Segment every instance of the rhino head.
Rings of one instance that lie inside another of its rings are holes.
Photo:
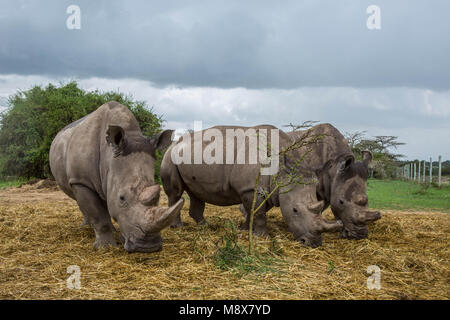
[[[330,199],[329,199],[332,211],[335,216],[343,222],[342,237],[352,239],[360,239],[368,237],[368,229],[367,224],[381,218],[380,212],[368,210],[368,198],[366,192],[366,184],[368,177],[368,165],[372,159],[372,154],[368,151],[362,151],[362,161],[355,161],[354,155],[347,155],[339,157],[334,161],[328,162],[318,174],[323,188],[329,189]]]
[[[330,221],[324,218],[321,214],[324,208],[324,201],[318,201],[316,197],[315,185],[310,185],[297,185],[288,192],[281,190],[279,195],[280,207],[283,217],[287,224],[289,229],[293,234],[295,240],[299,241],[303,245],[313,247],[319,247],[322,243],[322,238],[321,234],[324,232],[336,232],[342,230],[342,221]]]
[[[283,217],[287,224],[289,229],[293,234],[295,239],[303,245],[313,247],[319,247],[322,243],[322,238],[321,234],[324,232],[336,232],[342,230],[342,221],[329,221],[322,216],[322,212],[325,206],[325,201],[317,199],[316,184],[311,182],[314,175],[308,170],[300,166],[298,159],[303,159],[297,150],[292,150],[284,156],[280,173],[280,180],[284,186],[279,190],[278,197],[279,204]],[[300,178],[296,183],[289,184],[282,181],[289,181],[292,176]]]
[[[155,155],[155,149],[162,150],[170,144],[173,130],[167,130],[150,139],[143,137],[140,131],[125,131],[121,126],[109,126],[106,137],[107,143],[112,152],[110,152],[106,186],[108,211],[113,219],[118,223],[125,250],[129,252],[152,252],[162,250],[162,239],[159,232],[169,225],[184,203],[183,197],[175,204],[169,208],[157,207],[160,194],[160,186],[154,181]]]

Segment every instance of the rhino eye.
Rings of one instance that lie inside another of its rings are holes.
[[[339,201],[341,205],[345,203],[344,202],[343,200],[339,200]]]
[[[124,201],[125,199],[126,198],[122,195],[119,197],[120,201]]]
[[[296,208],[293,208],[293,212],[296,213],[298,212]]]

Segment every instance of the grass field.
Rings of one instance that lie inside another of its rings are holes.
[[[378,209],[413,210],[417,211],[424,210],[428,210],[444,212],[450,212],[450,186],[444,186],[440,188],[430,186],[426,186],[405,181],[393,180],[368,180],[367,190],[370,207]]]
[[[11,187],[17,187],[22,183],[26,181],[24,180],[13,180],[11,181],[0,181],[0,190],[3,189]]]
[[[376,209],[414,210],[428,210],[444,212],[450,212],[450,186],[448,185],[439,188],[432,186],[417,184],[405,181],[395,180],[378,180],[372,179],[368,181],[367,190],[370,207]],[[22,179],[9,181],[0,181],[0,190],[12,187],[17,187],[27,181]]]

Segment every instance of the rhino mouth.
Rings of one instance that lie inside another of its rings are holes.
[[[162,250],[162,244],[159,245],[146,247],[132,245],[130,246],[124,246],[125,250],[130,253],[139,252],[144,253],[148,253],[157,252]]]
[[[322,238],[321,236],[317,237],[311,237],[303,236],[300,236],[295,238],[296,242],[297,241],[303,246],[307,247],[316,248],[322,245]]]
[[[346,239],[350,239],[357,240],[364,239],[368,237],[368,230],[367,226],[352,226],[351,228],[345,227],[344,228],[341,232],[341,237]]]
[[[155,235],[147,236],[143,238],[131,239],[129,238],[125,239],[124,248],[128,253],[139,252],[147,253],[156,252],[162,250],[162,239],[160,235]]]

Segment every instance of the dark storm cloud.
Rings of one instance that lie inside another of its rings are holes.
[[[145,79],[161,86],[165,85],[264,88],[292,88],[302,86],[331,86],[376,87],[402,86],[437,89],[450,89],[450,40],[449,1],[389,0],[354,1],[310,0],[304,1],[66,1],[2,1],[0,16],[0,74],[44,74],[49,76],[131,78]],[[71,3],[81,6],[81,30],[67,30],[66,25],[66,9]],[[371,3],[381,7],[381,30],[367,30],[366,25],[366,9]]]

